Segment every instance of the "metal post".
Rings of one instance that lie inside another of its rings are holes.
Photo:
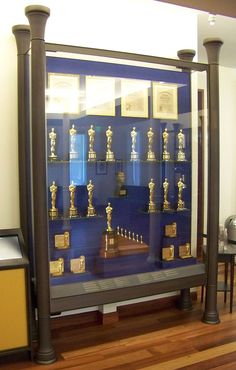
[[[38,319],[38,348],[36,354],[36,362],[43,364],[48,364],[56,361],[56,355],[51,342],[50,317],[50,291],[49,268],[48,235],[47,204],[47,192],[46,163],[47,163],[45,135],[45,84],[46,64],[44,35],[46,23],[50,13],[49,8],[43,6],[33,5],[25,8],[25,13],[29,21],[31,29],[31,93],[32,115],[32,147],[33,197],[34,219],[34,236],[36,267],[36,285],[37,297]]]
[[[208,156],[208,161],[209,165],[208,172],[208,216],[207,239],[207,277],[206,296],[205,309],[202,320],[206,323],[212,324],[216,324],[220,322],[217,307],[217,283],[218,265],[217,261],[218,255],[218,240],[219,218],[219,152],[219,63],[219,54],[223,41],[217,38],[204,40],[203,45],[205,46],[207,53],[209,66],[208,79],[208,90],[209,112],[209,133]]]

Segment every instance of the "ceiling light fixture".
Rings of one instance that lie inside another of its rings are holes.
[[[216,21],[216,15],[214,14],[209,13],[208,20],[210,26],[214,26]]]

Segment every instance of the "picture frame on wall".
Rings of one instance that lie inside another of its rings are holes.
[[[46,107],[47,113],[72,114],[80,114],[79,90],[80,91],[80,75],[57,73],[48,73],[47,90],[47,96]]]
[[[133,117],[148,118],[149,116],[148,101],[148,97],[150,85],[150,81],[141,80],[127,79],[121,79],[121,116],[128,117]]]
[[[86,97],[85,106],[86,114],[89,115],[115,116],[115,79],[110,77],[94,76],[86,76]]]
[[[177,84],[173,84],[157,82],[153,82],[153,118],[162,119],[168,119],[177,120],[178,118],[178,86]]]

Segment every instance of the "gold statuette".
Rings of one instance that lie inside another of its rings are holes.
[[[178,188],[178,203],[177,210],[180,211],[185,209],[185,203],[182,198],[183,190],[185,187],[185,185],[182,178],[180,178],[177,184]]]
[[[51,132],[49,132],[50,146],[50,150],[49,159],[52,160],[56,160],[58,157],[56,153],[56,141],[57,135],[54,128],[53,129],[52,127]]]
[[[85,256],[80,256],[79,258],[75,258],[70,260],[70,268],[71,272],[76,273],[82,273],[86,272],[85,265]]]
[[[54,261],[50,261],[50,274],[53,276],[61,276],[64,272],[64,259],[62,258],[57,259],[59,260]]]
[[[72,182],[69,186],[70,200],[69,216],[71,217],[75,217],[78,216],[78,212],[76,207],[75,206],[75,197],[76,187],[73,182],[72,180]]]
[[[111,227],[112,215],[112,210],[113,210],[110,203],[109,202],[105,210],[106,211],[107,223],[107,227],[105,231],[103,232],[101,249],[100,250],[100,256],[106,258],[110,258],[115,257],[119,254],[118,245],[118,236],[116,230],[113,230],[112,225]],[[123,230],[122,233],[123,235]]]
[[[185,136],[182,131],[182,129],[180,129],[178,135],[177,134],[178,144],[178,148],[177,161],[186,161],[184,150],[185,144]]]
[[[87,186],[88,196],[88,201],[87,216],[90,217],[95,216],[96,214],[95,209],[92,203],[93,198],[93,194],[94,186],[92,183],[92,180],[90,180]]]
[[[171,245],[167,247],[163,247],[162,250],[162,260],[166,261],[170,261],[174,260],[174,245]]]
[[[108,162],[113,162],[115,161],[114,154],[111,149],[112,143],[112,139],[113,133],[111,129],[111,126],[108,126],[108,129],[106,131],[107,143],[106,160]]]
[[[173,238],[177,236],[177,225],[174,221],[174,223],[167,225],[165,225],[165,237],[168,237]]]
[[[147,134],[148,138],[148,146],[147,161],[155,161],[156,159],[155,154],[153,150],[153,140],[154,134],[152,130],[152,128],[150,128]]]
[[[181,259],[185,259],[190,258],[192,257],[191,252],[191,248],[190,243],[185,243],[187,244],[181,245],[179,247],[179,256]]]
[[[166,161],[170,160],[170,154],[167,149],[168,149],[169,135],[168,130],[167,132],[167,128],[166,127],[162,135],[163,139],[163,160]]]
[[[76,146],[77,130],[75,128],[74,123],[69,131],[70,137],[70,159],[77,159],[78,157],[78,153]]]
[[[157,207],[154,201],[155,191],[155,184],[153,180],[154,179],[151,179],[148,185],[149,189],[149,200],[148,211],[149,213],[153,213],[157,212]]]
[[[58,209],[56,207],[56,200],[57,186],[54,180],[52,183],[52,184],[49,189],[50,189],[51,197],[51,208],[49,210],[49,216],[53,218],[58,217]]]
[[[93,128],[93,125],[91,125],[89,130],[88,131],[89,143],[88,160],[89,161],[96,161],[96,152],[94,150],[95,133],[95,131]]]
[[[167,178],[165,178],[165,180],[163,184],[164,196],[163,206],[163,210],[168,210],[172,209],[170,207],[170,201],[169,203],[168,199],[169,183]]]
[[[137,134],[136,129],[134,126],[131,132],[131,155],[130,160],[133,161],[138,161],[139,159],[139,155],[137,151],[136,152],[136,148]]]
[[[67,231],[65,231],[64,234],[56,234],[54,237],[55,244],[55,248],[60,249],[68,249],[70,246],[70,233]]]

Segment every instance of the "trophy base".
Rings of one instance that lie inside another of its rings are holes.
[[[165,161],[169,161],[170,159],[170,153],[168,152],[163,152],[163,160]]]
[[[180,201],[178,202],[177,211],[182,211],[186,209],[185,206],[185,205],[184,201]]]
[[[55,154],[50,154],[48,158],[48,159],[52,161],[53,160],[58,160],[58,156]]]
[[[147,157],[147,161],[156,161],[155,153],[153,152],[148,152]]]
[[[100,250],[100,257],[107,258],[113,258],[118,256],[119,255],[118,242],[118,237],[116,233],[116,231],[112,230],[110,231],[104,231],[102,237],[102,246]]]
[[[57,208],[53,209],[53,208],[49,210],[49,215],[51,218],[55,218],[58,217],[58,209]]]
[[[92,151],[88,152],[88,161],[92,162],[95,161],[96,161],[96,152],[95,151]]]
[[[157,208],[156,204],[149,204],[148,211],[148,213],[156,213],[157,212]]]
[[[177,155],[177,161],[186,161],[185,154],[184,152],[180,151],[179,151]]]
[[[88,207],[87,210],[87,217],[91,217],[96,216],[96,213],[94,207]]]
[[[77,208],[70,208],[69,212],[69,216],[72,217],[77,217],[78,215],[78,213]]]
[[[139,161],[139,154],[136,152],[131,152],[131,156],[130,161]]]
[[[78,159],[78,152],[71,152],[69,153],[70,159]]]
[[[163,211],[171,211],[172,209],[170,207],[170,203],[168,202],[164,202],[163,207]]]
[[[111,150],[110,152],[106,152],[106,161],[109,162],[114,162],[115,161],[114,154]]]

